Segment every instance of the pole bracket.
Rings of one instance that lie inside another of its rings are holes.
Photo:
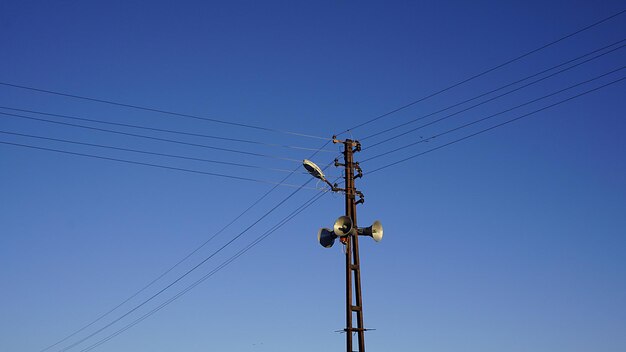
[[[335,183],[332,187],[332,191],[335,192],[346,192],[346,189],[342,188],[339,188],[337,183]]]
[[[354,179],[361,178],[363,177],[363,174],[362,169],[359,164],[359,162],[355,162],[354,165],[355,170],[357,171],[357,175],[354,176]]]
[[[359,197],[360,199],[354,203],[357,205],[360,204],[363,204],[365,200],[364,199],[364,194],[360,191],[357,190],[356,193]]]
[[[333,144],[342,143],[344,143],[344,141],[337,139],[337,137],[338,136],[334,135],[333,134],[332,139]]]

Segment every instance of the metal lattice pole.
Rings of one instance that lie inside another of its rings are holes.
[[[353,352],[353,333],[356,333],[358,342],[358,352],[364,352],[365,351],[362,300],[361,291],[360,268],[358,238],[356,231],[341,242],[345,243],[346,269],[346,326],[345,331],[347,340],[346,347],[348,352]],[[356,165],[353,158],[353,152],[360,150],[358,142],[348,139],[344,141],[345,200],[346,215],[352,220],[353,228],[357,228],[356,208],[357,204],[356,197],[357,193],[354,182],[355,178],[354,172]],[[356,313],[356,329],[353,325],[353,318]]]
[[[333,143],[344,143],[344,163],[340,163],[338,159],[335,159],[335,167],[344,166],[345,188],[340,188],[335,184],[331,184],[326,178],[322,170],[316,164],[309,160],[303,160],[303,166],[312,176],[326,182],[333,192],[345,192],[345,215],[338,218],[332,229],[322,228],[318,231],[318,240],[323,247],[328,248],[332,247],[337,238],[345,246],[346,306],[346,328],[345,326],[347,352],[355,352],[353,349],[354,335],[357,335],[358,352],[365,352],[364,334],[366,330],[363,324],[363,305],[362,301],[359,250],[359,236],[366,236],[371,237],[378,243],[383,237],[382,224],[377,220],[369,227],[359,228],[357,224],[356,207],[364,201],[363,193],[356,189],[354,181],[364,175],[358,163],[353,160],[354,153],[361,150],[360,142],[348,139],[341,141],[333,137]],[[356,328],[354,321],[356,317]]]

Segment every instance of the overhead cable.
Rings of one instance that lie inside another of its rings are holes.
[[[0,133],[5,134],[51,141],[94,147],[137,153],[149,155],[160,156],[179,159],[211,163],[226,165],[272,171],[292,173],[292,170],[283,169],[266,167],[255,165],[245,164],[201,158],[154,152],[118,147],[107,145],[89,143],[49,137],[26,134],[15,132],[0,130]],[[305,171],[299,173],[307,174]]]
[[[4,141],[0,141],[1,144],[16,146],[26,148],[72,155],[119,162],[124,163],[145,166],[169,170],[205,175],[245,181],[277,185],[294,188],[300,188],[297,185],[284,183],[279,183],[267,180],[262,180],[230,175],[216,173],[190,169],[169,166],[149,163],[102,156],[56,149],[11,142]],[[317,188],[309,187],[304,187],[313,190],[318,190]]]
[[[158,306],[135,320],[95,343],[79,351],[84,352],[90,351],[99,346],[107,342],[122,333],[143,321],[188,292],[223,269],[248,251],[291,220],[326,194],[322,193],[314,196],[284,218],[276,225],[264,233],[241,250],[236,253],[214,269],[175,295]]]
[[[358,140],[362,141],[366,140],[405,126],[442,112],[472,101],[511,86],[548,72],[596,53],[626,41],[626,38],[622,40],[587,53],[557,65],[497,88],[439,110],[419,117],[397,125],[369,135]],[[522,86],[503,94],[482,102],[464,110],[458,111],[448,117],[454,116],[454,115],[484,104],[506,95],[544,80],[598,58],[615,51],[624,48],[625,44],[609,51],[600,54],[589,59],[571,66],[545,77]],[[405,134],[406,133],[385,139],[384,143]],[[369,149],[384,142],[378,142],[367,147]]]
[[[248,124],[239,123],[211,118],[188,114],[176,112],[153,108],[101,99],[83,96],[61,92],[26,86],[5,82],[0,82],[0,85],[43,93],[67,97],[77,99],[106,104],[145,111],[154,112],[172,116],[182,117],[205,121],[234,126],[279,133],[297,136],[324,140],[328,140],[329,138],[295,132],[283,130]]]
[[[578,34],[601,24],[623,14],[626,10],[623,10],[591,24],[587,26],[546,44],[507,61],[491,68],[454,84],[445,88],[413,101],[400,107],[375,117],[339,133],[338,135],[351,131],[371,123],[385,117],[400,111],[452,89],[480,77],[524,58],[549,47]]]
[[[249,206],[242,212],[210,237],[197,247],[173,265],[147,284],[111,309],[100,315],[95,319],[61,339],[38,352],[44,352],[64,342],[98,322],[131,300],[150,287],[192,256],[231,226],[258,204],[277,188],[280,184],[285,183],[290,176],[298,170],[302,166],[299,166],[295,169],[290,174],[286,176]],[[321,150],[327,146],[331,141],[327,141],[318,149]],[[309,156],[309,159],[313,158],[318,152],[318,150]]]
[[[35,117],[9,113],[0,112],[0,115],[32,120],[72,127],[92,130],[109,133],[127,136],[147,139],[183,145],[217,150],[227,152],[247,155],[288,161],[300,163],[302,161],[298,159],[283,157],[267,154],[245,151],[202,144],[186,142],[175,140],[139,134],[112,130],[89,126],[39,118]]]
[[[274,147],[280,147],[290,149],[316,151],[319,149],[298,146],[286,145],[236,138],[226,137],[181,131],[144,126],[124,123],[120,123],[74,116],[37,111],[5,106],[0,106],[1,109],[50,116],[58,117],[75,120],[125,127],[161,132],[197,137],[208,138],[229,141]],[[320,150],[323,152],[336,153],[336,150]]]
[[[218,249],[205,258],[200,262],[163,288],[128,311],[119,317],[83,338],[57,351],[60,352],[64,352],[78,345],[96,335],[132,313],[146,304],[164,292],[201,266],[239,238],[262,220],[268,216],[302,189],[314,179],[310,178],[277,204],[238,234],[232,238]]]
[[[506,121],[463,137],[452,141],[431,149],[385,165],[369,171],[368,174],[374,173],[390,167],[407,161],[423,155],[443,148],[470,138],[477,136],[481,134],[508,124],[556,106],[580,97],[590,93],[604,88],[622,81],[626,79],[625,77],[576,95],[555,103]],[[436,138],[440,136],[468,126],[471,124],[467,124],[445,132],[432,137],[430,139]],[[479,122],[487,118],[485,118],[471,123],[472,124]]]
[[[442,135],[455,131],[461,128],[467,127],[479,122],[492,118],[539,101],[548,98],[566,91],[591,82],[624,69],[626,66],[622,66],[622,67],[615,69],[603,74],[587,80],[578,83],[568,87],[540,97],[526,102],[513,107],[488,116],[447,131],[438,135],[417,141],[394,149],[363,160],[362,163],[384,156],[421,143],[427,142]]]

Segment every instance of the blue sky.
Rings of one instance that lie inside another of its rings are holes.
[[[626,162],[624,84],[624,79],[626,13],[607,21],[478,78],[351,131],[365,148],[355,159],[364,160],[417,141],[424,142],[362,163],[365,176],[356,183],[367,199],[357,212],[360,227],[381,219],[386,231],[382,243],[361,240],[364,313],[368,351],[623,351],[626,347]],[[624,10],[623,1],[429,1],[259,2],[7,1],[0,3],[0,82],[326,138],[467,79]],[[0,351],[39,351],[73,333],[128,298],[214,235],[274,186],[265,184],[33,149],[25,145],[280,183],[288,173],[268,169],[293,170],[314,151],[270,146],[274,144],[317,150],[325,140],[150,112],[17,88],[0,84],[0,163],[2,174],[0,185]],[[342,195],[328,194],[228,266],[143,321],[94,349],[98,351],[312,351],[344,349],[344,335],[333,332],[344,327],[344,258],[339,245],[327,250],[316,244],[316,229],[329,226],[344,212]],[[216,268],[314,196],[322,186],[312,181],[247,231],[242,232],[296,190],[281,185],[228,228],[153,285],[99,321],[48,351],[60,351],[84,339],[67,351],[84,351],[152,310]],[[435,112],[597,50],[602,50],[559,68],[568,70],[398,138],[367,148],[399,133],[446,116],[501,93],[495,93],[440,113]],[[19,109],[259,142],[252,144],[128,128],[6,109]],[[261,157],[104,132],[12,116],[5,113],[95,127],[265,155]],[[39,139],[27,135],[258,166],[266,169],[246,168]],[[370,174],[374,170],[597,88],[589,93],[503,126]],[[238,235],[235,241],[168,289],[97,334],[93,334],[155,294]],[[339,155],[340,147],[329,144],[311,159],[324,166]],[[310,177],[298,170],[285,183],[302,186]],[[492,118],[435,138],[431,136],[503,111]],[[388,133],[379,132],[417,118],[423,119]],[[331,166],[327,173],[336,178],[341,172]]]

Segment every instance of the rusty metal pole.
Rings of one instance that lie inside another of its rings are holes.
[[[365,352],[363,318],[361,289],[358,236],[355,231],[353,234],[348,235],[346,239],[341,241],[345,244],[346,268],[346,318],[347,352],[353,352],[353,333],[356,332],[358,339],[358,352]],[[354,182],[355,178],[354,176],[355,164],[353,158],[354,149],[359,143],[347,138],[344,142],[345,192],[345,203],[346,215],[352,220],[354,229],[358,229],[357,224],[356,209],[357,203],[355,198],[357,193]],[[357,327],[353,328],[353,322],[354,314],[356,314]]]

